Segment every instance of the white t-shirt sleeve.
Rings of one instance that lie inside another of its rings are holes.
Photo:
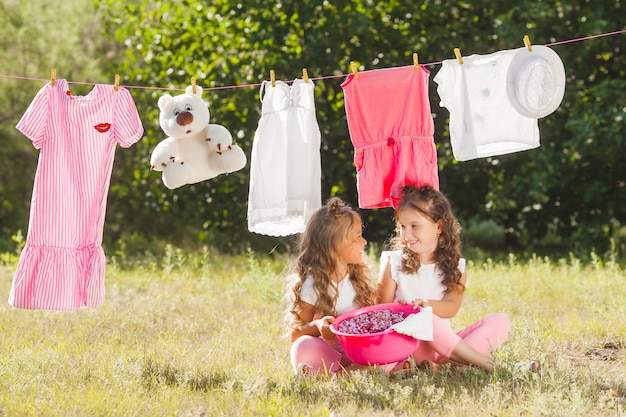
[[[383,272],[385,267],[390,260],[392,251],[383,251],[381,254],[379,264],[379,274]]]
[[[358,308],[354,301],[356,297],[356,292],[349,278],[346,276],[343,280],[339,282],[338,287],[339,294],[335,304],[335,308],[337,315],[340,315]],[[314,306],[317,304],[317,295],[315,292],[313,285],[313,278],[309,276],[305,280],[302,286],[301,293],[301,300]],[[332,298],[335,294],[335,290],[332,286],[328,291]]]
[[[317,295],[315,292],[313,285],[313,278],[310,276],[305,279],[305,280],[302,286],[301,291],[301,297],[302,301],[315,306],[317,299]]]
[[[392,280],[394,280],[397,284],[398,280],[398,273],[401,266],[402,258],[402,251],[394,251],[392,252],[387,252],[387,257],[389,261]]]
[[[337,315],[343,314],[358,308],[358,306],[354,301],[356,297],[356,292],[348,276],[346,276],[338,285],[339,295],[337,299],[335,308]]]
[[[460,258],[458,265],[458,269],[459,269],[461,273],[465,273],[466,271],[466,259],[464,258]]]
[[[439,70],[433,79],[434,82],[437,83],[437,90],[440,100],[439,107],[444,107],[451,111],[450,108],[454,106],[454,102],[453,100],[449,102],[448,98],[452,96],[451,92],[454,88],[455,84],[455,73],[453,67],[455,60],[444,60]]]

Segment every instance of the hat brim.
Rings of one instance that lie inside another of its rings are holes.
[[[507,92],[510,102],[517,111],[524,116],[537,119],[545,117],[555,111],[559,106],[564,96],[565,84],[565,72],[563,64],[558,54],[548,47],[540,45],[534,45],[531,52],[524,47],[518,49],[509,66],[507,74]]]

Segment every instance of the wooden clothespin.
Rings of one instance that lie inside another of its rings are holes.
[[[116,74],[114,80],[114,91],[117,92],[119,91],[120,77],[118,74]]]
[[[355,61],[351,61],[350,63],[352,71],[356,79],[358,76],[357,65]]]
[[[309,81],[308,73],[306,68],[303,68],[302,70],[303,78],[304,82],[308,83]]]
[[[272,68],[270,71],[270,76],[271,86],[274,87],[276,86],[275,80],[276,82],[275,76],[275,72]]]
[[[524,44],[526,48],[527,48],[529,52],[532,52],[532,46],[528,35],[525,35],[523,39]]]
[[[457,59],[461,66],[462,64],[463,66],[463,61],[461,53],[459,48],[454,48],[454,52]]]
[[[413,53],[413,62],[414,68],[417,72],[418,71],[421,69],[419,65],[418,56],[418,54],[417,53]]]
[[[191,78],[192,94],[196,95],[196,78],[194,77]]]
[[[51,70],[50,84],[53,88],[55,86],[56,80],[56,70],[54,68],[52,69]]]

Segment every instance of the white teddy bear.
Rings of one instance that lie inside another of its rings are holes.
[[[153,151],[150,159],[151,170],[162,171],[162,181],[167,188],[172,189],[210,179],[224,173],[228,173],[240,170],[246,165],[246,157],[242,149],[233,142],[231,133],[223,126],[216,124],[209,124],[210,114],[207,104],[201,99],[202,88],[196,85],[194,94],[192,86],[187,87],[185,93],[173,97],[166,93],[158,99],[158,106],[160,113],[160,124],[162,129],[169,137],[160,142]]]

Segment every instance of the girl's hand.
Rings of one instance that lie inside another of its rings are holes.
[[[320,334],[323,339],[329,342],[335,341],[335,335],[330,329],[330,324],[335,323],[335,317],[331,316],[325,316],[319,319],[318,319],[316,324],[318,328]]]
[[[417,309],[419,307],[425,307],[430,306],[429,300],[425,299],[416,298],[412,300],[412,302],[413,306]]]

